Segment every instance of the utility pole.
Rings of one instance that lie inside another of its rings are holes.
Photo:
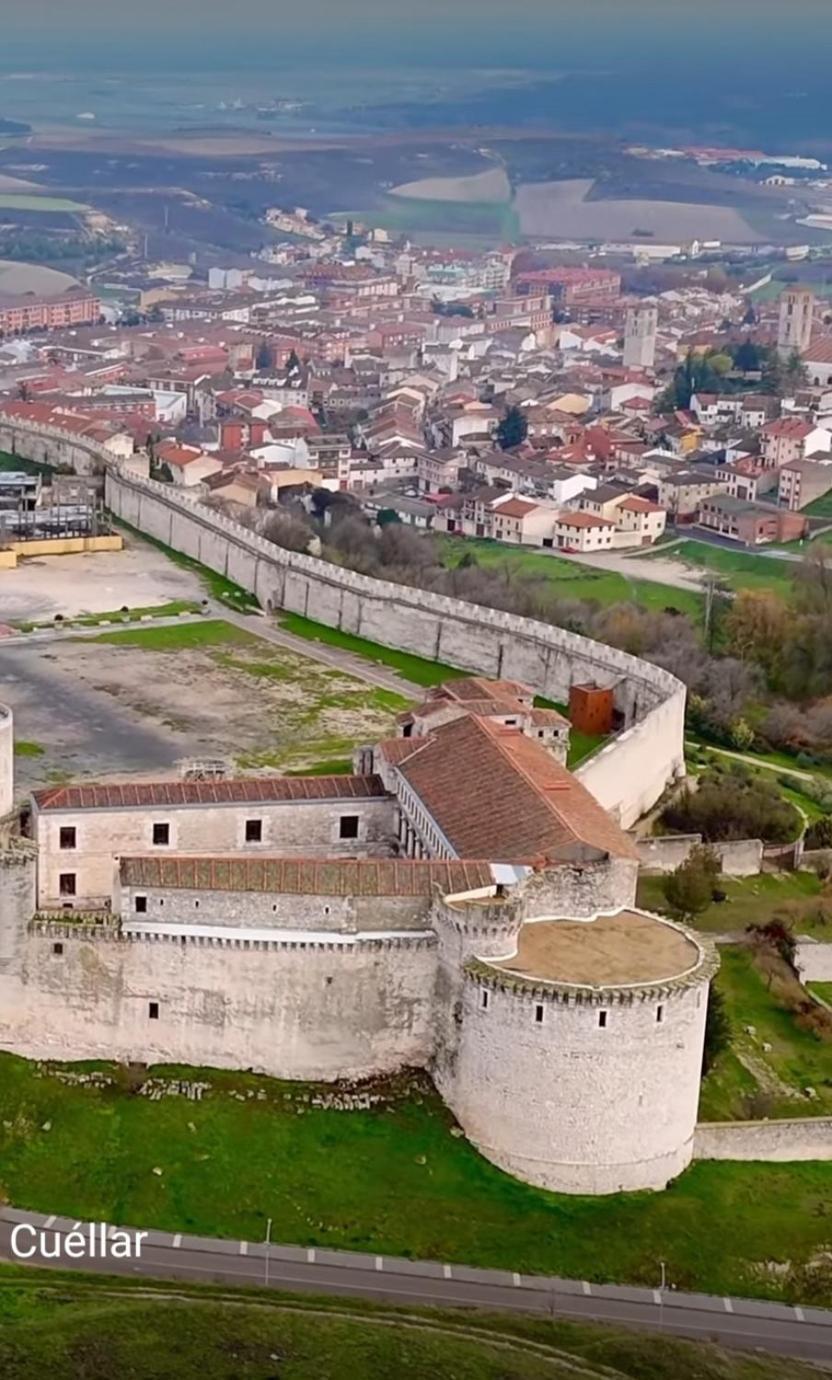
[[[666,1262],[663,1260],[659,1261],[661,1272],[659,1310],[659,1325],[660,1331],[663,1331],[664,1319],[663,1308],[664,1310],[664,1294],[666,1286]]]

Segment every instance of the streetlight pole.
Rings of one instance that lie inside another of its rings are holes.
[[[271,1241],[272,1222],[272,1218],[267,1219],[265,1246],[264,1277],[265,1286],[268,1287],[269,1283],[269,1253]]]
[[[659,1308],[660,1310],[660,1331],[663,1331],[663,1319],[664,1293],[666,1286],[666,1262],[662,1260],[659,1262],[661,1271],[660,1294]]]

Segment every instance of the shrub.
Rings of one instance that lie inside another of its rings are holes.
[[[755,776],[735,763],[731,768],[720,770],[710,769],[700,777],[698,790],[687,788],[664,808],[660,817],[661,825],[671,832],[700,833],[707,842],[757,838],[770,843],[786,843],[799,836],[803,822],[794,807],[779,794],[777,784]]]

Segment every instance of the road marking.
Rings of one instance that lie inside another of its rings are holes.
[[[173,1248],[180,1248],[182,1240],[182,1233],[178,1233],[173,1236],[172,1243]]]
[[[452,1279],[452,1267],[448,1264],[443,1264],[443,1274],[445,1279]]]
[[[653,1291],[653,1299],[655,1304],[661,1305],[662,1301],[662,1293],[660,1289],[656,1288]]]
[[[377,1272],[383,1270],[383,1258],[380,1256],[375,1256],[375,1268]]]
[[[311,1264],[315,1262],[316,1257],[316,1253],[314,1248],[307,1248],[307,1262]]]
[[[512,1279],[515,1287],[521,1287],[521,1275],[517,1272],[513,1272]]]
[[[47,1217],[43,1225],[45,1230],[51,1228],[56,1219],[56,1215],[51,1215]]]
[[[239,1254],[243,1256],[247,1255],[248,1249],[248,1245],[247,1241],[240,1241],[239,1246]]]
[[[805,1320],[804,1314],[802,1308],[799,1306],[794,1306],[793,1309],[796,1319],[800,1322],[804,1322]]]
[[[582,1286],[583,1294],[587,1296],[591,1295],[591,1285],[586,1281],[582,1281]]]
[[[729,1313],[733,1313],[733,1304],[731,1299],[727,1297],[724,1297],[723,1300],[725,1311]]]

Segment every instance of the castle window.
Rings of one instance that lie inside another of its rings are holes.
[[[662,1023],[664,1014],[664,1009],[663,1005],[658,1005],[656,1013],[656,1019],[657,1023]]]
[[[63,850],[70,850],[76,848],[76,828],[73,826],[60,827],[59,836],[59,847]]]
[[[340,817],[339,826],[339,837],[342,839],[357,839],[359,832],[359,817],[352,815]]]
[[[483,989],[481,993],[481,1007],[484,1011],[488,1009],[490,1000],[490,994],[487,989]]]
[[[63,873],[59,875],[59,895],[73,898],[76,894],[76,874],[74,873]]]
[[[54,942],[52,950],[53,954],[59,956],[63,954],[64,950],[63,943],[59,942]]]
[[[262,820],[258,819],[248,819],[245,824],[245,841],[248,843],[258,843],[262,842]]]
[[[607,1024],[607,1018],[608,1014],[606,1010],[601,1010],[598,1014],[598,1024],[599,1028],[606,1028]]]
[[[152,827],[152,841],[154,846],[165,846],[170,844],[170,827],[168,823],[154,823]]]
[[[152,1020],[157,1020],[159,1017],[159,1003],[155,1001],[151,1001],[148,1005],[148,1018]]]
[[[147,897],[143,895],[137,895],[134,899],[134,907],[135,913],[146,913],[148,908]]]
[[[535,1022],[538,1024],[542,1024],[544,1020],[544,1006],[538,1003],[535,1007]]]

